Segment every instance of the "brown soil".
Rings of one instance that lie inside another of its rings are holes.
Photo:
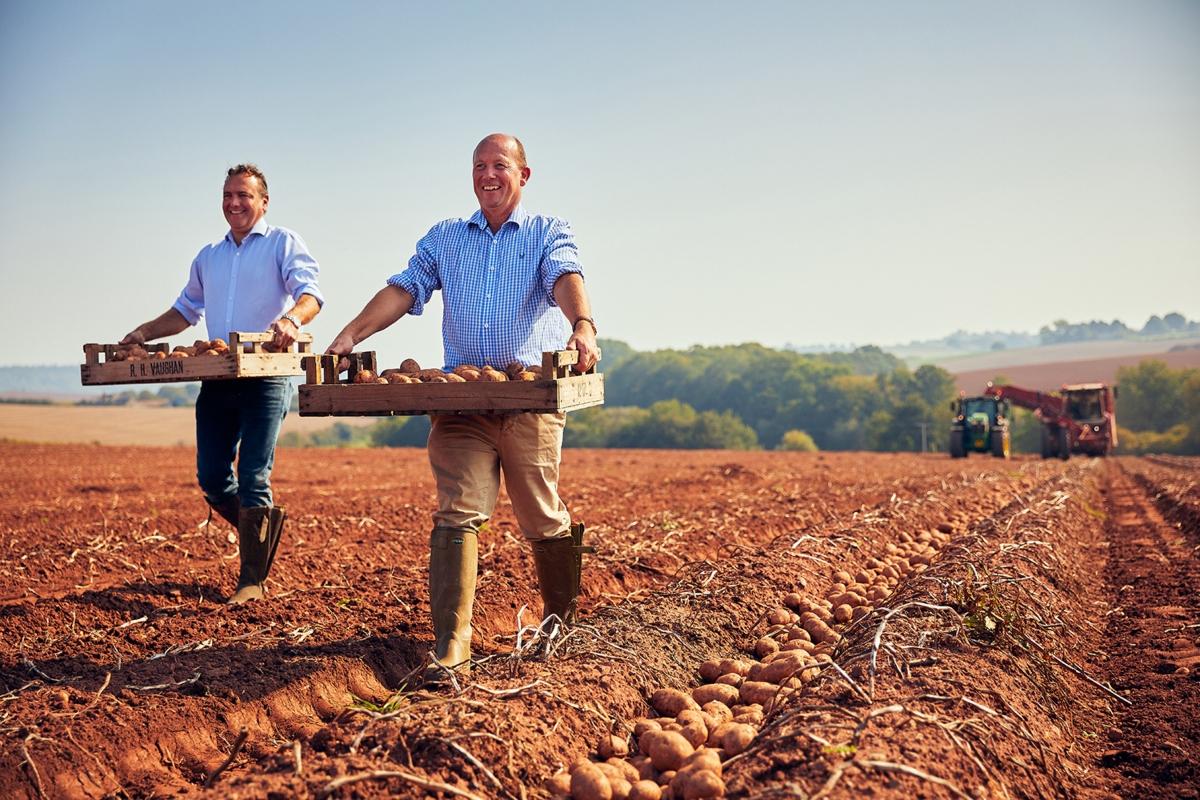
[[[657,687],[694,688],[702,661],[751,654],[786,592],[823,599],[841,569],[853,574],[902,548],[925,548],[930,555],[842,633],[831,667],[771,707],[750,748],[723,764],[727,796],[1194,797],[1200,756],[1197,666],[1200,509],[1194,459],[957,461],[911,455],[608,451],[568,451],[564,466],[564,497],[598,549],[585,565],[582,623],[565,639],[546,640],[531,629],[539,609],[528,550],[505,503],[483,534],[473,673],[457,689],[417,690],[404,681],[431,645],[424,571],[433,483],[422,451],[282,451],[275,485],[291,519],[265,602],[231,610],[220,603],[232,587],[237,550],[224,523],[206,525],[187,449],[0,444],[0,797],[367,797],[412,796],[545,797],[545,778],[591,753],[610,732],[627,738]]]

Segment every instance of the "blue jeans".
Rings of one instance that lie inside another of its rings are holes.
[[[272,506],[270,479],[278,433],[289,406],[292,393],[291,380],[285,376],[264,378],[203,381],[196,405],[197,475],[199,484],[209,503],[218,504],[236,496],[243,507]]]

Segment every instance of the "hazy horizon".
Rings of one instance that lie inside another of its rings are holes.
[[[437,220],[472,213],[469,152],[483,133],[506,129],[524,138],[533,170],[525,207],[566,217],[576,228],[600,334],[644,350],[755,341],[774,347],[845,343],[897,346],[962,331],[1035,331],[1053,321],[1122,320],[1132,328],[1169,311],[1200,319],[1200,23],[1200,4],[1181,2],[814,4],[619,3],[587,7],[522,2],[502,15],[480,2],[448,6],[364,3],[337,10],[314,2],[215,3],[193,8],[130,0],[98,3],[10,2],[0,7],[0,95],[8,112],[0,124],[0,262],[7,303],[0,327],[0,364],[78,363],[84,341],[112,341],[171,305],[199,247],[225,234],[218,196],[224,169],[239,161],[257,161],[271,180],[270,223],[297,230],[320,262],[327,306],[310,329],[322,348],[411,253],[414,242]],[[410,355],[430,364],[440,360],[440,301],[422,319],[407,319],[363,344],[390,364]]]

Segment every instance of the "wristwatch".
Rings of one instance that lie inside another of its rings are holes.
[[[598,329],[595,322],[591,317],[582,316],[575,319],[572,325],[572,330],[576,329],[580,322],[586,322],[590,324],[593,329],[594,334],[598,335]]]
[[[281,316],[280,319],[289,321],[299,330],[302,326],[300,320],[295,316],[289,313]]]

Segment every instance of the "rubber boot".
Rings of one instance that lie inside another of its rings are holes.
[[[284,508],[275,506],[271,508],[268,533],[269,553],[263,577],[264,582],[272,567],[281,538],[287,515]]]
[[[267,506],[241,508],[238,525],[240,558],[240,569],[237,589],[228,602],[232,604],[241,604],[251,600],[261,599],[265,593],[264,587],[270,554],[270,518],[271,507]]]
[[[532,545],[539,588],[543,603],[543,621],[555,616],[565,625],[575,621],[581,581],[582,563],[582,553],[594,552],[594,548],[583,546],[584,524],[578,523],[570,526],[570,536],[537,541]]]
[[[426,680],[435,682],[446,677],[442,667],[463,674],[470,671],[470,657],[471,621],[478,569],[478,544],[476,531],[469,529],[437,527],[431,533],[429,582],[431,611],[435,638],[433,658],[435,662],[426,672]]]
[[[210,508],[209,521],[214,511],[236,529],[239,525],[239,517],[241,509],[239,498],[236,495],[231,497],[227,497],[215,503],[209,498],[205,498]]]

